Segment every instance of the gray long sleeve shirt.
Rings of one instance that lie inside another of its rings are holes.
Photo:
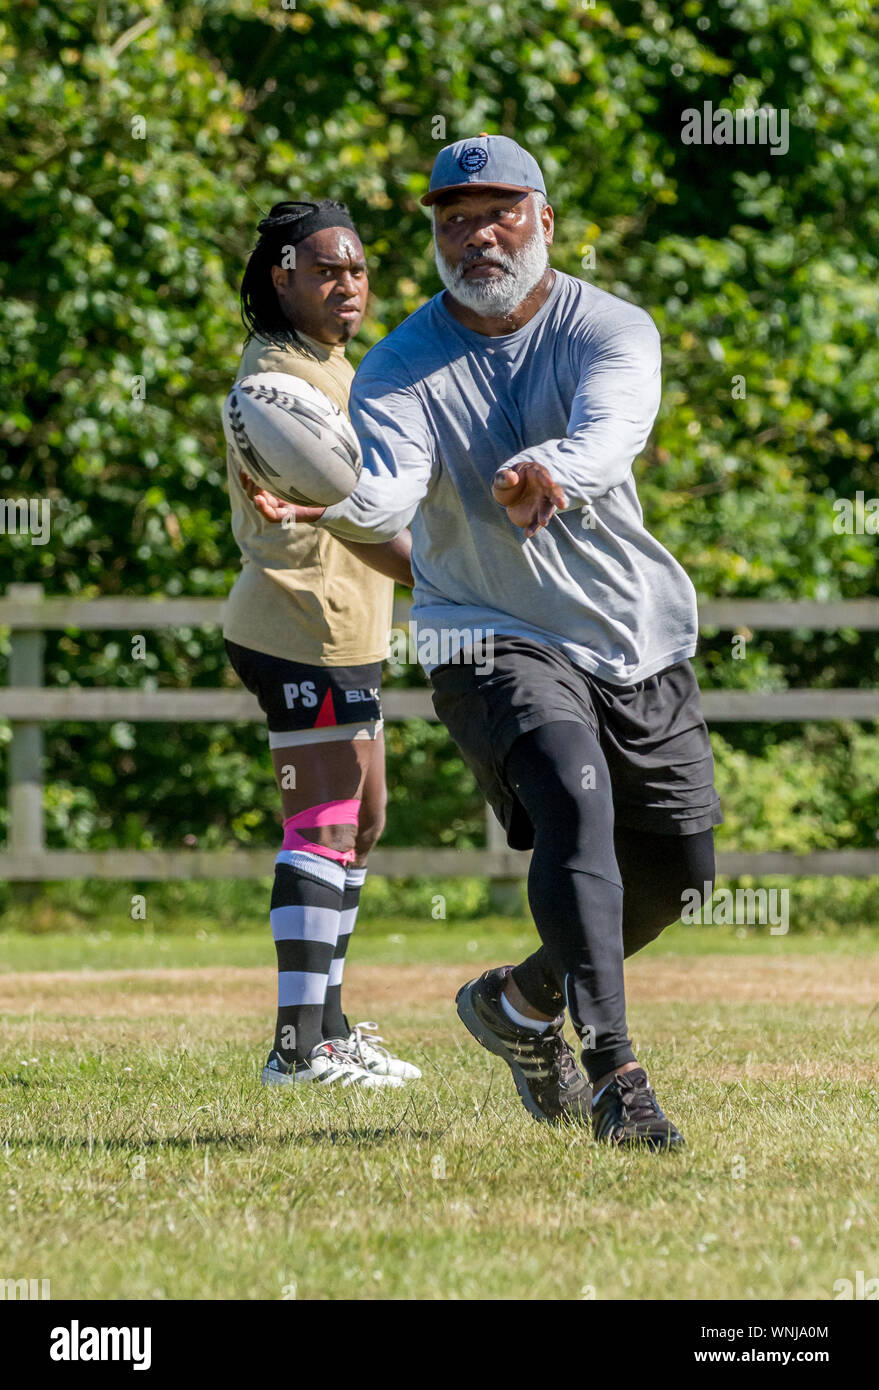
[[[467,329],[449,314],[439,293],[366,354],[353,382],[350,415],[363,447],[364,469],[354,494],[326,511],[321,522],[341,538],[377,542],[390,539],[411,522],[417,652],[427,672],[466,642],[488,634],[519,635],[560,648],[584,670],[621,686],[638,682],[695,652],[697,632],[696,595],[688,576],[671,554],[645,529],[631,468],[648,437],[660,400],[660,344],[656,327],[642,309],[557,271],[549,296],[533,318],[517,332],[492,338]],[[544,464],[566,495],[567,506],[529,541],[491,496],[491,482],[498,467],[528,460]]]

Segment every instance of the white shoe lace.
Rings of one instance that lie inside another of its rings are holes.
[[[359,1058],[364,1066],[368,1066],[372,1062],[384,1060],[388,1062],[394,1059],[388,1048],[380,1045],[384,1041],[378,1031],[378,1023],[371,1021],[363,1021],[353,1026],[348,1042],[355,1056]],[[363,1033],[371,1033],[370,1037],[365,1037]]]

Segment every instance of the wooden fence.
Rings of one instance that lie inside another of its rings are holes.
[[[54,629],[121,630],[137,633],[166,628],[219,625],[223,619],[221,599],[94,599],[45,598],[41,585],[10,585],[0,604],[0,625],[12,629],[8,688],[0,689],[0,718],[11,720],[12,736],[9,751],[9,840],[7,852],[0,852],[0,876],[17,881],[61,880],[87,877],[146,880],[252,877],[271,873],[276,849],[220,852],[146,851],[69,852],[46,849],[43,806],[43,724],[47,722],[151,721],[170,722],[250,721],[264,718],[255,697],[243,690],[196,689],[46,688],[43,682],[43,631]],[[702,701],[707,722],[879,720],[879,689],[762,691],[705,691]],[[868,599],[822,603],[711,599],[699,603],[700,627],[733,630],[879,630],[879,600]],[[487,812],[487,849],[471,851],[435,848],[377,849],[370,858],[371,871],[384,876],[485,876],[506,885],[519,884],[527,868],[528,855],[509,850],[494,816]],[[720,852],[718,870],[727,875],[803,874],[862,876],[879,875],[879,850],[823,850],[804,855],[787,852]],[[427,689],[387,690],[382,698],[386,720],[436,719]],[[408,604],[395,609],[395,623],[408,622]]]

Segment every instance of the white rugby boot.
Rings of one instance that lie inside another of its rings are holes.
[[[319,1043],[310,1053],[306,1061],[294,1063],[286,1063],[276,1051],[272,1051],[262,1072],[262,1085],[295,1085],[311,1083],[327,1086],[355,1086],[367,1089],[403,1086],[403,1080],[393,1074],[376,1074],[367,1069],[354,1054],[345,1039]]]

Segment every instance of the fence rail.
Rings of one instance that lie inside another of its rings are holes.
[[[96,852],[46,850],[43,808],[43,724],[47,722],[154,721],[167,722],[255,721],[263,718],[257,700],[247,691],[207,689],[46,688],[43,682],[43,631],[57,629],[142,631],[220,625],[224,601],[210,598],[109,598],[89,600],[46,598],[40,585],[10,585],[0,604],[0,625],[12,629],[9,686],[0,691],[0,717],[12,721],[9,757],[10,846],[0,857],[0,875],[14,881],[62,880],[85,877],[151,880],[254,877],[272,872],[274,849],[222,852],[113,850]],[[879,689],[830,690],[706,691],[701,700],[707,722],[879,720]],[[735,630],[879,630],[879,598],[831,602],[742,600],[703,600],[699,606],[700,627]],[[384,876],[486,876],[502,888],[521,882],[530,856],[509,850],[494,816],[487,812],[487,849],[466,851],[428,847],[376,850],[370,858],[371,870]],[[828,850],[803,855],[781,852],[719,852],[718,869],[728,875],[808,874],[864,877],[879,874],[879,850]],[[387,690],[382,698],[386,718],[392,722],[416,717],[436,720],[427,689]],[[409,604],[397,604],[393,617],[398,626],[408,622]]]
[[[226,600],[215,598],[145,598],[127,597],[80,600],[63,597],[43,597],[40,585],[9,585],[6,598],[0,598],[0,625],[20,631],[50,630],[71,627],[92,630],[151,630],[174,627],[221,625]],[[699,621],[702,628],[770,630],[798,629],[823,631],[847,628],[860,631],[879,630],[879,599],[818,601],[806,600],[704,599],[699,601]],[[393,621],[401,625],[408,620],[410,605],[408,601],[396,602]]]
[[[0,690],[0,717],[16,722],[100,722],[104,721],[199,722],[255,721],[263,717],[257,699],[246,691],[203,689],[144,690],[124,689],[48,689],[38,686]],[[802,690],[793,689],[775,692],[707,691],[702,694],[702,707],[708,722],[836,721],[841,719],[864,720],[879,719],[879,691],[854,689]],[[382,700],[384,714],[391,722],[415,717],[437,722],[428,690],[385,690]]]

